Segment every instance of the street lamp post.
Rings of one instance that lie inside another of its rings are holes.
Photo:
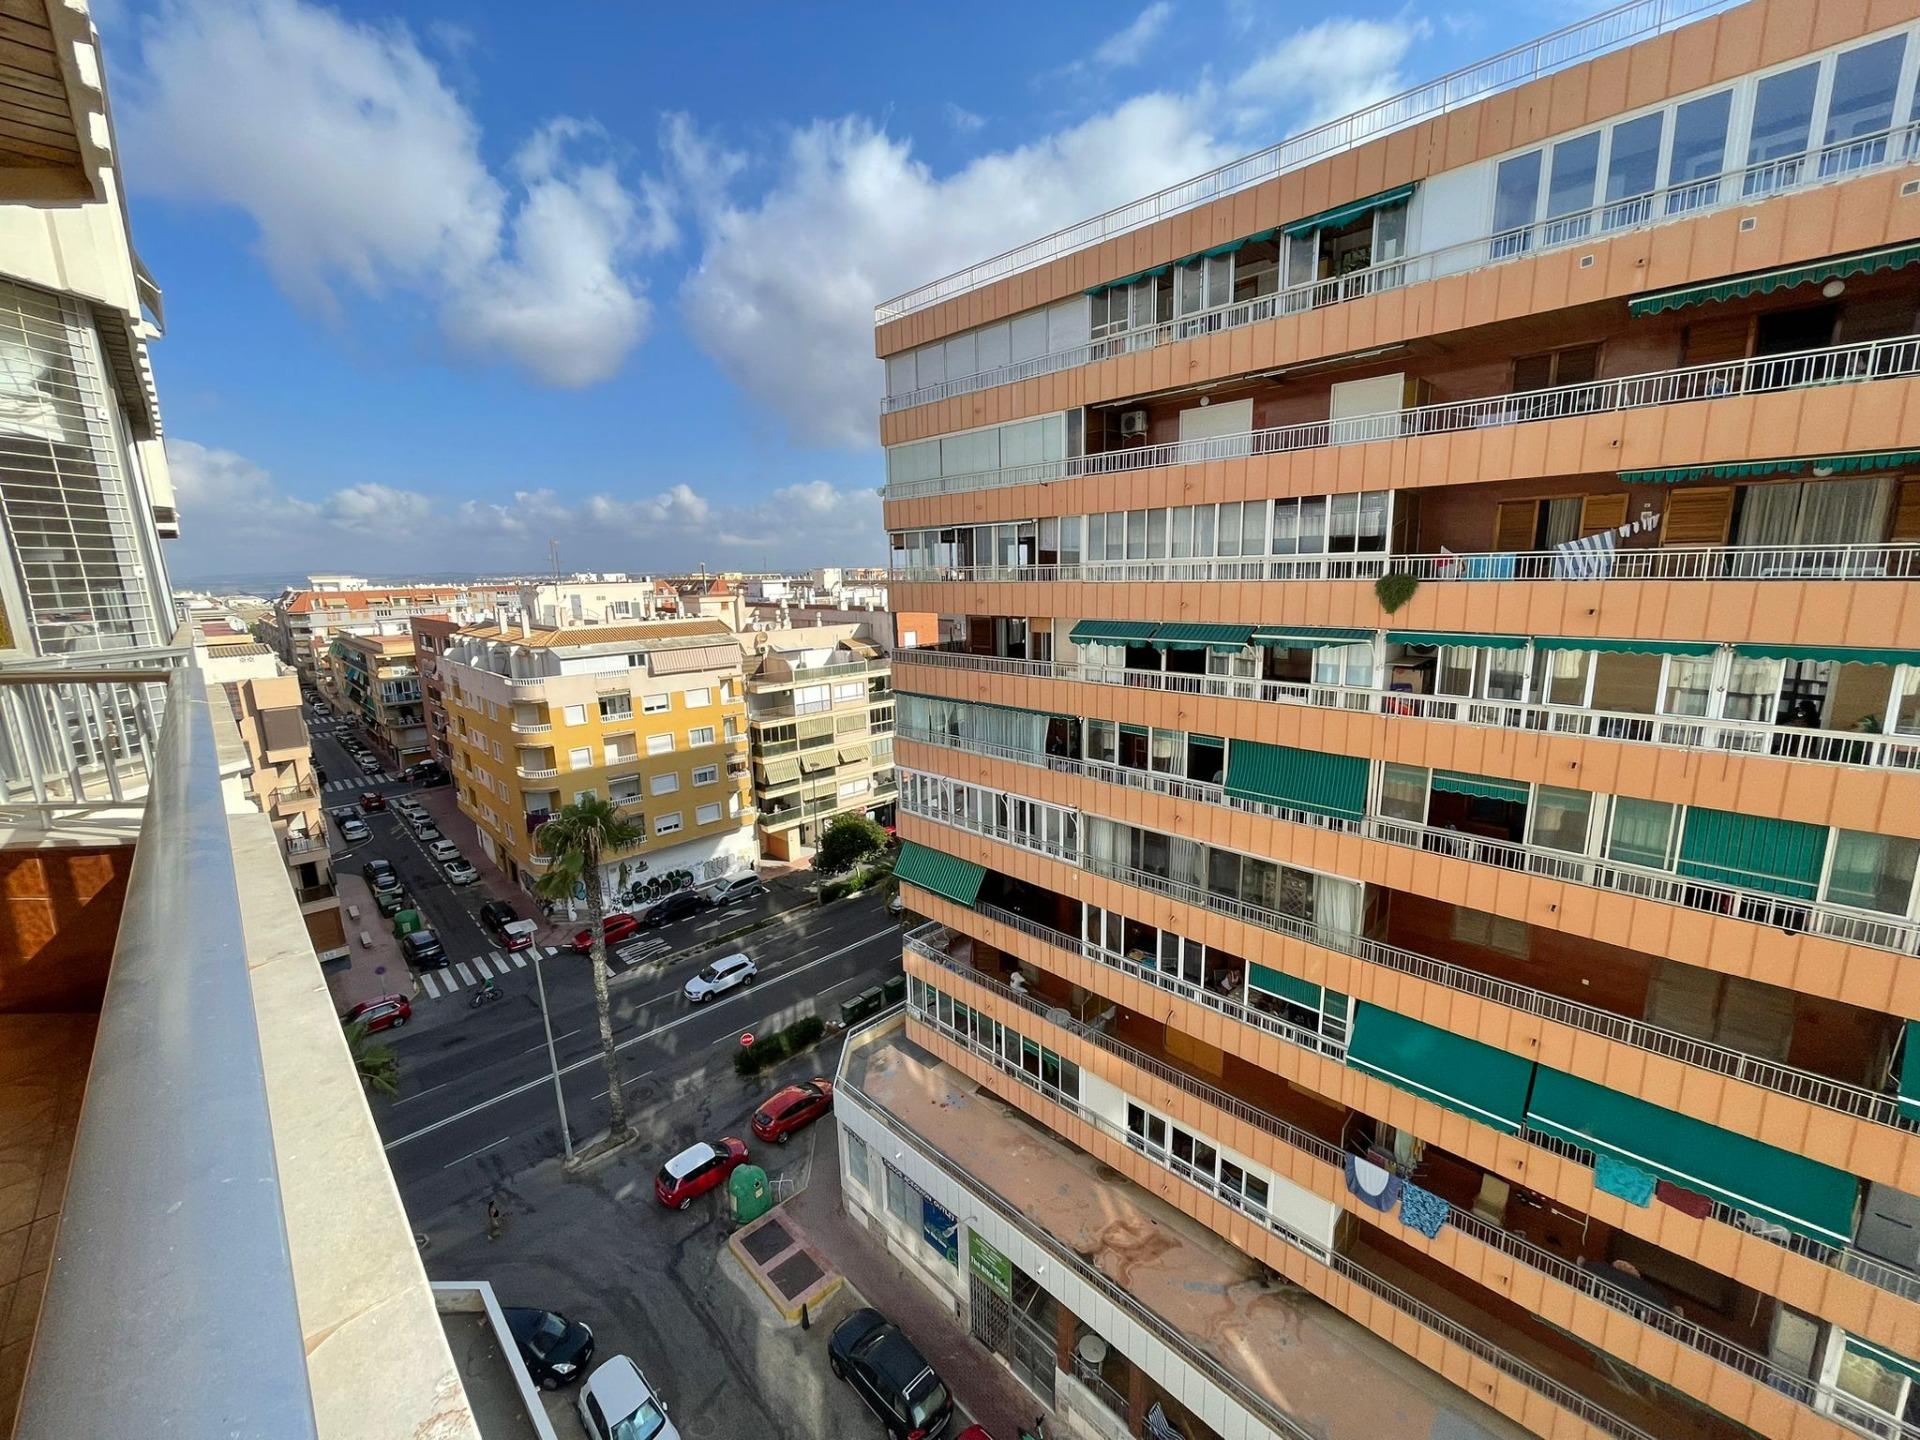
[[[566,1112],[561,1079],[544,986],[543,967],[544,957],[536,943],[533,967],[535,973],[546,1044],[548,1050],[553,1084],[566,1159],[571,1162],[574,1154]]]

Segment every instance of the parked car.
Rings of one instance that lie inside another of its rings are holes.
[[[413,908],[413,900],[403,887],[376,892],[374,896],[377,912],[384,917],[392,917],[404,909]]]
[[[411,1018],[411,1005],[408,997],[398,994],[391,994],[360,1002],[353,1006],[342,1019],[348,1024],[363,1023],[368,1033],[376,1033],[387,1029],[403,1027]]]
[[[696,1004],[704,1003],[739,986],[750,985],[756,976],[758,968],[746,954],[734,953],[712,963],[689,980],[682,991],[688,999]]]
[[[362,810],[369,812],[386,810],[387,806],[386,798],[377,791],[367,791],[360,796],[359,803]]]
[[[639,921],[632,914],[618,913],[606,917],[603,923],[605,944],[610,948],[631,938],[640,931]],[[585,954],[590,952],[592,939],[590,927],[583,927],[575,934],[571,947],[578,953]]]
[[[761,1140],[784,1145],[794,1134],[831,1111],[833,1102],[833,1087],[830,1081],[817,1077],[812,1080],[788,1086],[775,1093],[754,1114],[751,1121],[752,1132]]]
[[[544,1389],[552,1390],[581,1378],[594,1354],[593,1332],[584,1324],[554,1312],[522,1307],[503,1307],[503,1313],[530,1376]]]
[[[642,928],[656,928],[698,912],[708,903],[697,891],[681,890],[662,898],[646,908],[639,917],[639,923]]]
[[[402,938],[402,949],[410,964],[417,968],[444,968],[449,962],[449,958],[441,942],[431,929],[421,929],[410,932]]]
[[[358,818],[358,814],[352,806],[340,806],[331,808],[328,813],[336,823],[343,823],[348,820]]]
[[[370,839],[371,832],[368,826],[358,818],[351,817],[337,823],[342,840],[351,843],[358,843]]]
[[[425,783],[430,785],[444,783],[447,777],[441,764],[436,761],[425,761],[412,764],[406,767],[402,774],[403,779]]]
[[[401,883],[391,861],[377,857],[363,861],[362,868],[363,876],[374,891],[397,890],[401,888]]]
[[[379,760],[371,754],[362,754],[358,760],[359,768],[366,773],[373,773],[381,770],[382,766]]]
[[[425,844],[429,856],[438,863],[445,864],[461,858],[461,852],[455,843],[437,836]],[[428,839],[422,835],[423,840]]]
[[[435,845],[452,843],[444,840],[443,834],[433,822],[425,816],[417,818],[411,828],[415,839],[432,849]]]
[[[836,1377],[846,1380],[878,1417],[891,1440],[938,1440],[952,1420],[953,1406],[949,1390],[905,1335],[875,1309],[861,1308],[842,1321],[831,1334],[828,1349],[830,1367]]]
[[[679,1433],[667,1417],[666,1405],[634,1362],[625,1355],[615,1355],[597,1367],[582,1388],[577,1407],[590,1440],[680,1440]]]
[[[721,1184],[731,1172],[747,1159],[748,1152],[745,1144],[737,1138],[725,1137],[713,1142],[698,1142],[668,1160],[656,1176],[656,1194],[661,1203],[670,1208],[687,1209],[694,1199]]]
[[[496,936],[502,936],[506,927],[521,918],[511,901],[489,900],[482,904],[478,913],[478,918],[483,927]]]
[[[510,953],[534,948],[537,931],[537,923],[531,920],[516,920],[505,927],[499,937],[503,949]]]
[[[704,892],[707,904],[717,907],[757,897],[766,893],[766,885],[757,874],[744,874],[719,881]]]
[[[462,886],[476,882],[479,878],[477,869],[466,859],[456,854],[453,859],[444,864],[443,869],[445,876],[449,883]]]

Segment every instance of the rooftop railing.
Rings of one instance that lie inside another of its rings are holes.
[[[154,759],[170,693],[171,676],[191,662],[190,650],[169,650],[138,657],[140,663],[90,667],[79,665],[0,669],[0,816],[40,829],[109,812],[134,813],[153,782]]]
[[[1234,193],[1399,128],[1425,120],[1719,9],[1731,0],[1635,0],[1298,134],[1280,143],[986,260],[876,305],[875,324],[882,324],[1032,267]]]

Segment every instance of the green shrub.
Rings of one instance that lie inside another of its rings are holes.
[[[825,1035],[826,1023],[822,1017],[816,1015],[805,1017],[778,1031],[755,1039],[752,1045],[743,1047],[735,1053],[733,1063],[737,1073],[744,1077],[749,1077],[816,1044]]]
[[[1420,581],[1416,576],[1402,572],[1390,572],[1378,577],[1374,586],[1377,599],[1385,613],[1391,615],[1403,607],[1419,587]]]

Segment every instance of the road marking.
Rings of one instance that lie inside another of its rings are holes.
[[[549,945],[545,949],[545,953],[549,958],[559,953],[558,947]]]
[[[583,1032],[578,1028],[553,1037],[556,1046],[563,1040]],[[544,1040],[521,1053],[531,1053],[547,1049],[546,1042]]]
[[[504,975],[508,969],[508,964],[499,951],[490,951],[487,955],[492,964],[499,973]]]
[[[469,971],[463,962],[456,962],[453,968],[460,977],[463,987],[475,983],[475,978]]]
[[[495,1148],[511,1139],[511,1135],[506,1135],[496,1140],[444,1165],[443,1169],[451,1168]]]
[[[434,976],[431,972],[422,972],[421,979],[430,997],[435,999],[440,998],[440,992],[436,984]]]
[[[471,958],[468,962],[483,980],[490,977],[491,973],[482,957],[476,956]]]
[[[385,1143],[384,1150],[390,1151],[553,1081],[550,1071]],[[744,987],[708,1005],[701,1006],[650,1030],[616,1041],[616,1050],[622,1050],[670,1031],[713,1010],[752,996],[754,990]],[[890,939],[898,943],[898,927],[890,927],[862,938],[796,968],[779,972],[778,979],[792,978],[877,941]],[[563,1076],[602,1062],[597,1051],[559,1068]]]

